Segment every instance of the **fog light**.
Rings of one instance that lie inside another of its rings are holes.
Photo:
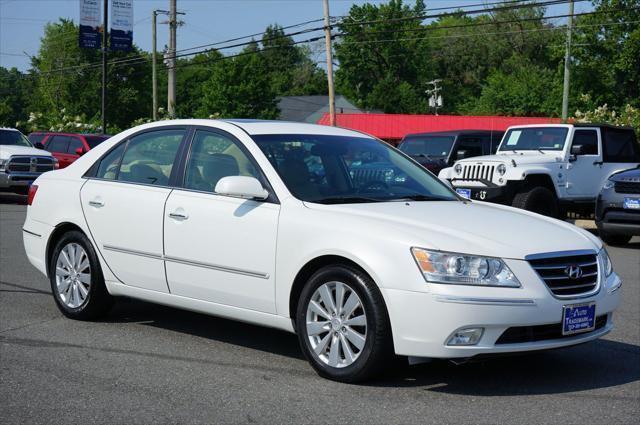
[[[478,343],[483,334],[484,328],[462,328],[453,333],[448,342],[447,345],[452,346],[459,346],[474,345]]]

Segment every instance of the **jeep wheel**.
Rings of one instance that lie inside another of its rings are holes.
[[[552,191],[544,187],[536,186],[538,187],[526,187],[517,192],[512,202],[512,206],[550,217],[557,218],[559,217],[559,209],[557,197]]]
[[[627,244],[630,240],[632,236],[631,235],[617,234],[612,234],[607,232],[603,230],[599,227],[598,229],[600,238],[608,245],[622,245]]]

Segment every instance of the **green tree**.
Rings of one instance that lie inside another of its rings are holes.
[[[340,65],[336,73],[336,79],[338,91],[354,101],[361,107],[371,109],[381,109],[386,112],[393,113],[401,112],[422,113],[427,112],[427,100],[424,93],[426,82],[434,77],[433,65],[430,59],[430,47],[414,32],[422,26],[420,19],[412,19],[425,14],[425,4],[420,0],[412,7],[404,4],[402,0],[390,0],[388,4],[375,5],[371,4],[353,5],[349,13],[338,27],[341,36],[335,44],[336,58]],[[376,21],[367,25],[360,25],[361,21]]]
[[[15,127],[17,122],[27,120],[29,112],[28,109],[29,101],[31,97],[33,82],[29,75],[21,72],[15,68],[7,69],[0,66],[0,126]]]

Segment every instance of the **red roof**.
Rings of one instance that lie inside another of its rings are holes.
[[[425,132],[460,130],[470,129],[475,130],[491,130],[504,131],[508,127],[514,125],[556,123],[562,122],[557,118],[530,117],[480,116],[424,115],[388,114],[372,113],[356,114],[336,114],[337,126],[364,132],[382,139],[401,139],[407,134]],[[325,113],[317,124],[329,125],[329,114]]]

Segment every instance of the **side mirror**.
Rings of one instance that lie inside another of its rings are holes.
[[[262,200],[266,199],[269,195],[268,191],[263,188],[261,183],[255,177],[241,176],[228,176],[220,179],[216,185],[214,191],[218,194],[242,198],[245,199],[253,199]]]
[[[45,148],[45,147],[41,142],[37,142],[33,144],[36,149],[39,149],[44,150]]]
[[[460,150],[456,152],[456,159],[460,160],[461,159],[465,159],[467,156],[467,151],[465,150]]]
[[[84,148],[77,148],[75,151],[75,152],[77,155],[82,156],[85,152]]]

